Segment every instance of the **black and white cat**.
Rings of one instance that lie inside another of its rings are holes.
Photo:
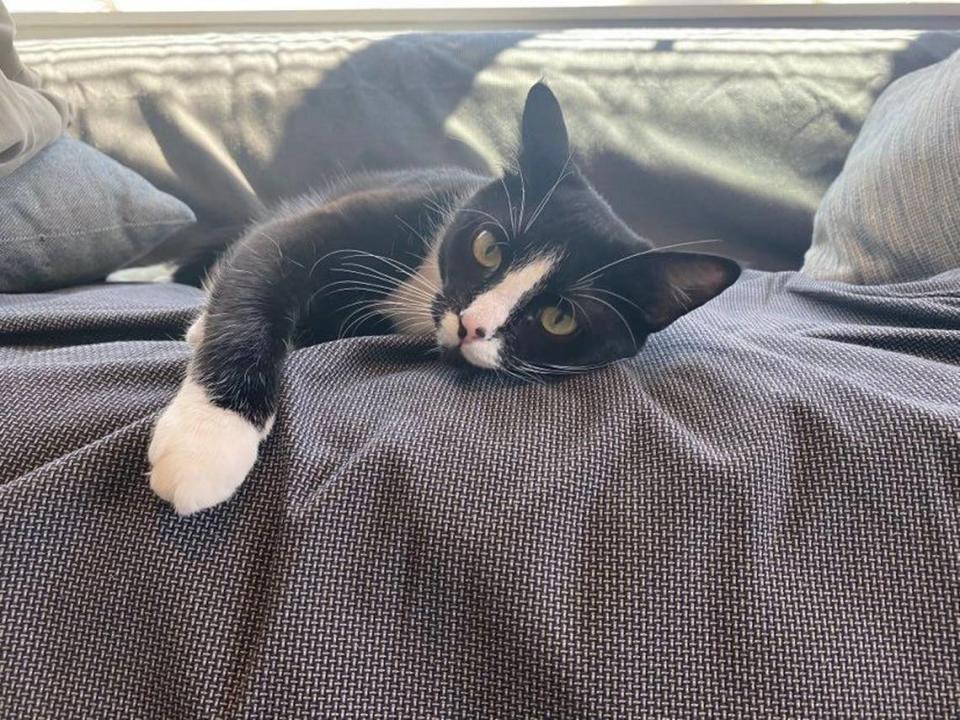
[[[518,166],[493,179],[457,169],[427,169],[364,175],[342,183],[328,192],[285,205],[270,218],[249,230],[217,267],[206,308],[186,334],[193,353],[183,385],[156,425],[149,451],[151,488],[183,515],[203,510],[230,498],[256,462],[259,442],[269,434],[276,414],[280,366],[291,344],[311,344],[340,335],[390,331],[432,335],[443,352],[473,365],[521,378],[584,372],[638,353],[648,336],[717,295],[735,281],[741,271],[734,261],[712,255],[655,251],[620,220],[572,163],[562,111],[552,92],[541,82],[530,89],[523,112]]]

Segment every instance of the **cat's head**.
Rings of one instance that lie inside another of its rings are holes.
[[[595,368],[638,353],[648,336],[716,296],[735,281],[741,270],[734,261],[713,255],[655,251],[619,219],[572,162],[562,111],[553,93],[540,82],[528,92],[521,125],[521,146],[517,167],[481,189],[459,207],[440,240],[438,257],[442,286],[433,307],[438,345],[475,366],[521,375],[564,374]]]

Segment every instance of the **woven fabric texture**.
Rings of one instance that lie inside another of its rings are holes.
[[[145,454],[152,422],[179,382],[188,352],[180,334],[200,301],[199,292],[173,285],[113,286],[0,300],[0,716],[12,718],[316,718],[320,717],[651,718],[949,718],[960,711],[960,271],[915,284],[870,288],[822,282],[798,275],[748,272],[731,290],[652,339],[640,357],[581,378],[527,387],[438,365],[413,341],[389,337],[346,340],[297,351],[286,366],[281,414],[249,481],[232,501],[213,511],[182,520],[147,490]]]

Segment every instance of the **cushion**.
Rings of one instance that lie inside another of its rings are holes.
[[[828,190],[815,217],[813,243],[806,255],[803,271],[818,278],[862,284],[881,284],[924,278],[960,266],[960,53],[955,53],[946,60],[900,78],[883,93],[871,111],[845,163],[843,171]]]
[[[0,177],[7,176],[62,134],[70,120],[70,108],[67,102],[52,93],[39,89],[39,78],[22,64],[14,46],[14,24],[0,1]]]
[[[194,222],[194,214],[183,202],[158,190],[136,173],[82,142],[63,136],[11,175],[0,179],[0,292],[17,292],[44,290],[103,279],[110,272],[134,260],[179,229]]]

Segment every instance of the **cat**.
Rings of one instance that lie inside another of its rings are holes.
[[[709,254],[656,251],[616,216],[572,161],[563,113],[553,92],[542,81],[529,89],[522,115],[517,166],[494,179],[456,168],[424,169],[365,174],[343,181],[328,191],[283,204],[271,217],[252,227],[224,257],[212,275],[206,307],[186,333],[193,351],[182,386],[155,426],[149,449],[151,489],[185,516],[230,499],[255,464],[259,443],[270,433],[277,409],[280,367],[289,348],[352,334],[389,331],[433,336],[442,352],[453,359],[524,380],[585,372],[637,354],[648,336],[719,294],[737,279],[741,268],[733,260]]]

